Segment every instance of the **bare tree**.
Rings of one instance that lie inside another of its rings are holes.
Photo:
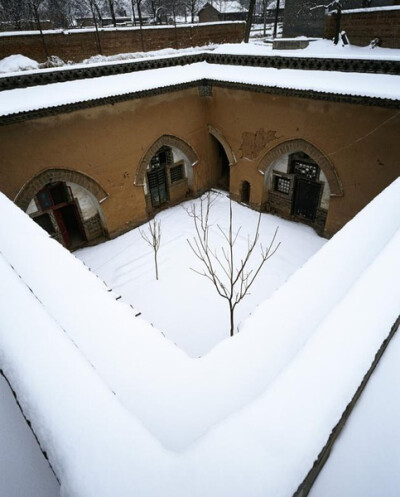
[[[327,4],[321,4],[310,8],[310,11],[321,8],[324,9],[326,13],[331,12],[335,12],[336,16],[334,45],[335,44],[336,46],[339,42],[341,30],[341,22],[342,8],[342,4],[346,2],[346,0],[342,1],[338,0],[334,0]]]
[[[153,248],[154,254],[155,269],[156,279],[157,280],[159,279],[158,266],[158,251],[160,246],[161,236],[161,221],[157,221],[155,218],[149,222],[148,226],[148,230],[147,232],[139,228],[139,232],[142,238]]]
[[[17,30],[23,29],[24,20],[26,23],[27,17],[28,19],[27,6],[25,0],[0,0],[0,21],[12,23],[13,27]]]
[[[49,54],[44,36],[40,19],[40,15],[41,9],[43,6],[45,2],[45,0],[28,0],[27,4],[30,11],[34,18],[40,33],[42,44],[46,59],[50,58],[49,57]]]
[[[210,246],[210,210],[212,203],[209,193],[204,201],[202,197],[199,211],[194,204],[187,211],[194,221],[195,231],[195,236],[192,241],[188,239],[188,243],[196,257],[201,261],[203,269],[199,271],[192,268],[192,270],[210,280],[213,284],[218,294],[228,302],[230,321],[230,336],[234,335],[234,313],[237,306],[248,293],[265,262],[273,256],[281,243],[275,244],[278,229],[277,227],[269,245],[266,249],[260,243],[260,259],[256,264],[252,264],[252,256],[258,244],[260,232],[261,211],[253,237],[248,239],[248,244],[245,256],[238,261],[235,252],[235,247],[241,228],[234,232],[231,199],[229,205],[229,225],[227,231],[216,225],[224,240],[224,246],[218,250]]]

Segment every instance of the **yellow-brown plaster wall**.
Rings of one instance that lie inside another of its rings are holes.
[[[340,196],[331,196],[325,234],[330,235],[337,231],[400,174],[399,152],[400,148],[400,111],[394,109],[274,95],[213,87],[213,104],[209,106],[209,120],[225,137],[231,146],[237,159],[237,164],[231,168],[230,190],[235,197],[239,196],[240,185],[244,179],[251,183],[251,196],[250,203],[255,206],[262,204],[264,196],[264,182],[259,170],[263,157],[271,150],[282,143],[298,139],[305,140],[321,151],[333,164],[342,185],[344,194]],[[264,137],[256,146],[243,147],[243,143],[262,129]],[[242,133],[248,133],[247,137]]]
[[[400,113],[395,109],[273,95],[233,89],[213,87],[212,97],[200,97],[197,88],[190,89],[36,119],[0,127],[0,149],[2,153],[0,171],[0,189],[13,200],[24,185],[43,170],[57,168],[77,170],[91,177],[108,193],[108,197],[101,205],[109,235],[114,236],[149,219],[143,187],[133,183],[140,164],[148,149],[163,135],[171,135],[185,141],[197,154],[199,161],[194,167],[192,192],[198,193],[216,184],[218,177],[217,147],[209,132],[208,124],[222,134],[238,162],[230,167],[230,190],[233,198],[239,198],[242,181],[251,183],[250,205],[256,208],[265,205],[266,195],[264,177],[259,171],[265,156],[278,145],[300,139],[312,145],[328,158],[338,177],[344,193],[331,197],[325,231],[326,236],[332,235],[399,175]]]
[[[164,134],[174,135],[186,141],[198,155],[199,161],[194,168],[194,190],[208,188],[207,170],[203,145],[206,135],[204,124],[206,120],[205,110],[196,88],[184,91],[108,105],[33,120],[0,128],[0,146],[3,158],[0,170],[0,185],[5,194],[14,199],[23,185],[40,172],[49,168],[60,168],[77,170],[89,176],[99,183],[110,196],[101,204],[109,234],[113,236],[147,219],[143,186],[134,186],[135,174],[142,158],[153,143]]]

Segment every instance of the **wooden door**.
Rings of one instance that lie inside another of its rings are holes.
[[[293,214],[300,216],[313,221],[315,220],[317,209],[319,204],[321,189],[321,184],[301,178],[297,178],[296,181],[293,206]]]

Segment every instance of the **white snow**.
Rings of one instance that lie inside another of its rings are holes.
[[[294,57],[317,58],[332,58],[384,60],[400,60],[400,49],[375,47],[371,48],[370,46],[362,47],[351,45],[335,45],[331,40],[323,39],[314,39],[306,48],[302,49],[282,50],[272,49],[271,45],[258,41],[253,41],[253,43],[227,44],[223,44],[217,47],[214,51],[216,53],[244,55],[270,56],[279,57]],[[293,39],[304,39],[302,36]]]
[[[0,492],[3,497],[19,497],[23,496],[36,497],[55,497],[59,495],[59,485],[47,462],[44,458],[30,429],[18,408],[9,386],[4,378],[0,374]]]
[[[389,6],[372,7],[364,8],[352,9],[346,10],[342,10],[342,14],[343,14],[364,13],[382,11],[387,11],[400,10],[400,6],[398,5],[393,5]]]
[[[398,330],[372,376],[344,429],[333,448],[329,460],[319,475],[309,497],[351,497],[355,496],[372,497],[383,495],[387,497],[398,497],[400,485],[400,360],[400,334]],[[394,293],[398,288],[394,287]]]
[[[147,320],[192,357],[203,356],[217,343],[229,336],[229,318],[227,302],[218,296],[211,282],[190,269],[202,270],[201,265],[189,247],[186,239],[193,240],[194,232],[193,219],[186,213],[192,202],[187,202],[160,213],[156,219],[161,222],[162,232],[161,246],[159,252],[159,281],[155,280],[153,250],[145,242],[137,229],[106,243],[76,251],[75,255],[79,258],[106,282],[126,303],[131,304]],[[279,225],[278,239],[281,243],[278,251],[266,264],[250,293],[236,309],[236,326],[287,280],[289,276],[327,241],[318,236],[313,229],[299,223],[290,222],[268,214],[262,214],[260,242],[266,247],[270,242],[275,229]],[[258,218],[258,213],[233,202],[234,227],[241,230],[236,246],[236,261],[240,261],[246,251],[248,236],[252,237]],[[219,249],[224,243],[217,224],[227,231],[228,223],[229,201],[225,194],[212,194],[211,224],[212,246]],[[253,256],[255,267],[259,257],[259,249]],[[193,203],[199,209],[199,199]],[[147,231],[147,224],[140,229]]]
[[[0,73],[10,73],[18,71],[23,71],[35,69],[39,69],[39,63],[34,60],[20,54],[16,55],[12,55],[4,58],[0,60]]]
[[[301,90],[312,90],[317,92],[400,100],[400,76],[380,74],[351,73],[297,70],[251,67],[242,67],[212,64],[202,62],[184,66],[156,69],[124,74],[31,87],[1,91],[0,96],[0,115],[4,116],[29,111],[120,95],[196,81],[206,78],[211,81],[220,81]]]
[[[0,273],[3,284],[0,288],[0,363],[13,385],[61,479],[62,494],[75,497],[148,496],[200,497],[291,496],[313,463],[373,359],[375,353],[400,311],[400,294],[394,291],[400,278],[400,180],[396,181],[330,240],[244,322],[237,336],[223,341],[201,360],[189,358],[114,296],[95,275],[83,269],[82,263],[62,248],[4,197],[0,195]],[[25,251],[29,239],[29,258]]]

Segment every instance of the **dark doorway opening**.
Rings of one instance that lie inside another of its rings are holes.
[[[65,246],[69,248],[77,247],[86,241],[86,237],[81,218],[76,201],[69,186],[63,182],[57,182],[46,185],[36,196],[42,211],[47,211],[34,219],[52,236],[56,230],[48,213],[52,211]]]
[[[250,201],[250,192],[251,186],[249,182],[247,181],[243,181],[241,187],[241,202],[248,204]]]
[[[79,245],[85,241],[82,224],[80,220],[76,205],[70,204],[59,208],[54,211],[55,216],[66,246],[69,247],[73,247]]]
[[[302,178],[296,178],[293,206],[293,214],[303,217],[314,222],[316,215],[319,203],[321,190],[321,184]]]
[[[224,149],[222,145],[217,141],[218,145],[218,152],[220,164],[220,175],[219,182],[218,186],[225,190],[229,191],[230,185],[230,169],[229,160]]]
[[[171,164],[173,160],[172,155],[172,150],[168,147],[162,147],[150,161],[150,170],[147,174],[149,188],[152,207],[156,208],[169,200],[166,169],[167,165]]]

